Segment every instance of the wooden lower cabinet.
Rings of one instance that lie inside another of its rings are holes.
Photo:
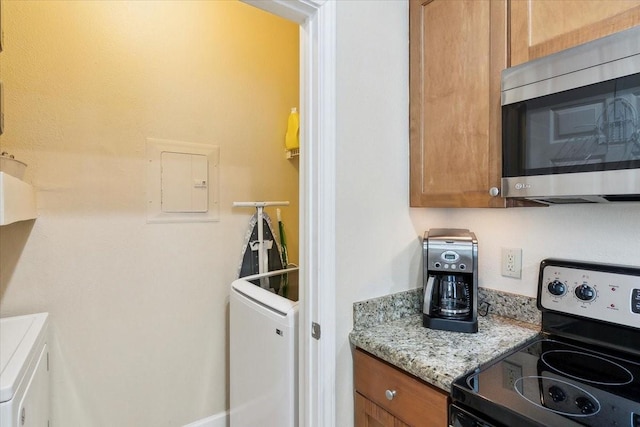
[[[360,394],[361,393],[355,392],[355,427],[409,427],[409,426],[394,416]]]
[[[449,394],[415,377],[356,347],[354,355],[355,411],[355,427],[447,427],[448,415]]]

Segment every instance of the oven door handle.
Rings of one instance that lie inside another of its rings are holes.
[[[449,427],[505,427],[498,424],[493,424],[475,415],[463,408],[459,407],[452,403],[449,407]]]

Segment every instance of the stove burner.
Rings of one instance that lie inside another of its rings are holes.
[[[569,350],[552,350],[544,352],[541,356],[541,360],[552,369],[568,377],[579,380],[601,385],[623,385],[631,383],[634,379],[633,375],[628,369],[617,363],[603,357],[582,352]]]
[[[537,376],[525,376],[517,379],[514,383],[514,388],[520,396],[532,404],[545,410],[553,412],[561,415],[575,417],[588,417],[596,415],[601,409],[600,403],[595,396],[584,389],[567,382],[549,377]]]

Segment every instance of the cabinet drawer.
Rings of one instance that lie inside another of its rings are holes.
[[[355,427],[411,427],[393,415],[360,394],[361,393],[355,392]]]
[[[354,358],[354,380],[356,390],[364,396],[395,416],[411,426],[438,427],[447,426],[448,394],[361,350],[356,348]],[[391,401],[387,397],[387,390],[395,393]]]

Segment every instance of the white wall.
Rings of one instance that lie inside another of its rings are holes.
[[[418,243],[408,204],[408,7],[406,1],[368,1],[365,8],[360,1],[337,2],[337,131],[336,248],[337,374],[336,378],[337,426],[353,425],[353,393],[352,360],[348,334],[352,327],[352,302],[417,287],[419,266]]]
[[[8,316],[41,311],[51,312],[53,424],[60,427],[160,426],[177,427],[227,409],[227,334],[228,288],[237,271],[250,210],[230,208],[233,200],[290,200],[293,205],[282,210],[296,260],[298,163],[284,159],[284,135],[289,109],[298,104],[298,26],[236,1],[4,2],[2,7],[6,49],[0,55],[5,93],[6,127],[0,146],[28,164],[26,178],[37,188],[38,220],[0,227],[0,315]],[[146,169],[145,140],[150,137],[220,145],[220,223],[146,224]]]
[[[640,264],[640,204],[555,206],[547,208],[489,209],[409,209],[408,196],[408,6],[406,1],[389,0],[368,2],[346,1],[338,2],[337,43],[338,60],[337,79],[338,106],[337,141],[337,282],[336,286],[337,326],[337,426],[351,425],[353,418],[352,356],[347,336],[352,326],[352,302],[419,287],[420,283],[420,237],[428,228],[443,227],[470,228],[479,238],[480,286],[533,296],[536,292],[538,263],[545,257],[559,257],[615,263]],[[501,246],[523,248],[523,276],[521,280],[500,277],[499,255]]]

